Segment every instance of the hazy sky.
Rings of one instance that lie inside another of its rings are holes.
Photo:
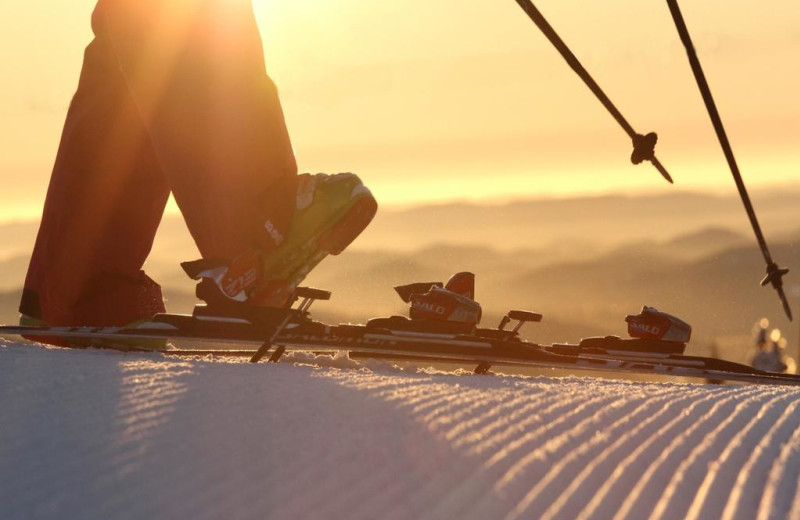
[[[332,172],[350,170],[360,173],[385,205],[456,199],[495,199],[595,192],[673,189],[649,165],[630,166],[630,147],[627,137],[512,0],[399,0],[395,1],[333,0],[255,0],[270,74],[278,84],[301,170]],[[658,131],[660,138],[657,153],[681,188],[734,189],[664,0],[549,0],[536,3],[638,132]],[[748,185],[794,182],[800,175],[800,1],[684,0],[681,5]],[[83,49],[91,38],[89,19],[95,0],[1,0],[0,5],[0,163],[4,192],[0,221],[38,217],[66,110],[77,81]]]

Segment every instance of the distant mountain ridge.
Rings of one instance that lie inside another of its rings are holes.
[[[484,246],[505,250],[541,248],[563,241],[601,243],[608,249],[624,243],[641,240],[667,240],[701,230],[721,229],[751,235],[748,221],[737,195],[733,191],[725,196],[680,191],[654,195],[627,196],[610,195],[557,199],[541,199],[533,198],[500,204],[454,203],[421,206],[407,209],[381,209],[372,224],[353,245],[354,249],[414,250],[441,243]],[[754,191],[753,201],[768,240],[772,237],[795,232],[800,222],[800,188]],[[167,214],[162,221],[153,251],[153,258],[194,257],[198,254],[181,216]],[[0,225],[0,258],[30,252],[38,227],[38,221],[9,223]]]
[[[590,237],[592,241],[615,245],[636,240],[651,239],[664,240],[705,228],[719,228],[749,234],[749,223],[737,195],[720,196],[688,192],[679,192],[660,195],[632,196],[602,196],[567,199],[532,199],[504,204],[446,204],[403,210],[380,211],[373,224],[358,241],[359,248],[414,249],[428,244],[445,243],[483,244],[499,249],[542,247],[566,238],[577,239]],[[760,192],[753,200],[765,232],[768,236],[795,231],[800,221],[800,190]]]

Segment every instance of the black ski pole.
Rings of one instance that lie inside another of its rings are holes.
[[[636,132],[571,51],[540,12],[530,0],[516,0],[517,3],[555,47],[569,65],[578,75],[619,124],[631,139],[634,148],[631,158],[632,164],[639,164],[645,160],[650,161],[659,172],[668,182],[673,183],[672,178],[665,168],[655,156],[654,150],[657,140],[657,135],[653,132],[643,135]]]
[[[787,317],[792,321],[792,312],[783,289],[783,276],[787,274],[789,270],[778,266],[773,260],[769,251],[755,212],[736,162],[720,116],[690,37],[688,30],[676,0],[666,0],[682,42],[686,50],[691,67],[719,141],[731,171],[763,256],[767,265],[765,278],[761,282],[762,287],[771,284],[778,294]]]

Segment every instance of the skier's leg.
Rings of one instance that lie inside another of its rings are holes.
[[[297,179],[297,168],[276,89],[266,74],[261,41],[250,0],[101,0],[100,12],[113,39],[115,52],[133,97],[145,121],[165,175],[205,262],[192,272],[200,278],[210,271],[227,296],[260,304],[280,304],[288,292],[328,253],[340,251],[365,227],[376,210],[373,198],[354,175]],[[307,193],[309,203],[299,200]],[[258,290],[260,298],[250,298]]]
[[[97,11],[114,43],[115,53],[131,93],[144,119],[166,178],[202,256],[208,259],[232,259],[252,247],[257,233],[262,233],[266,212],[277,220],[275,226],[285,228],[291,215],[297,169],[276,88],[266,74],[261,41],[250,0],[101,0]],[[264,201],[263,196],[271,190],[274,200]]]
[[[130,97],[105,30],[93,23],[96,37],[86,50],[79,86],[68,113],[48,192],[40,228],[27,277],[20,311],[25,315],[55,325],[121,325],[164,311],[160,287],[141,272],[141,268],[150,250],[169,192],[139,114]]]

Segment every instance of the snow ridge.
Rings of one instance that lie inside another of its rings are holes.
[[[722,518],[726,520],[800,518],[800,390],[790,387],[728,386],[668,383],[638,383],[582,378],[487,376],[399,368],[385,362],[357,363],[344,356],[334,358],[295,354],[286,363],[253,365],[210,358],[178,359],[156,355],[54,349],[0,342],[0,518],[11,520],[37,518],[132,519],[136,518],[421,519],[561,519]]]

